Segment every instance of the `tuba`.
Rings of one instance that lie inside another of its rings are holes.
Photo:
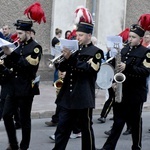
[[[115,101],[119,103],[122,101],[122,83],[126,80],[126,76],[122,73],[119,72],[118,69],[117,65],[121,63],[121,51],[119,47],[119,43],[114,43],[114,48],[117,50],[116,61],[115,71],[114,80],[116,82],[115,95]]]

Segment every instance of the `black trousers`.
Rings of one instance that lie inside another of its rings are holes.
[[[1,120],[3,112],[4,105],[5,99],[0,99],[0,120]]]
[[[59,112],[60,114],[61,107],[57,105],[56,108],[55,114],[52,116],[52,120],[50,120],[54,123],[58,123],[59,121]],[[81,123],[79,119],[80,118],[76,118],[76,122],[74,123],[73,132],[75,134],[77,134],[81,132],[81,131],[80,127],[81,129],[80,125]]]
[[[114,88],[110,88],[108,89],[109,97],[107,101],[106,101],[104,105],[100,115],[102,118],[106,118],[108,114],[113,106],[114,102],[115,93],[113,89]]]
[[[56,105],[56,108],[55,113],[52,117],[52,120],[50,120],[54,123],[58,123],[59,119],[60,106]]]
[[[92,126],[93,122],[92,121],[92,113],[93,109],[91,108],[84,109],[78,110],[79,109],[71,110],[63,108],[61,108],[59,116],[59,121],[58,125],[56,129],[55,136],[55,145],[53,149],[54,150],[65,150],[66,147],[72,130],[73,130],[74,123],[76,122],[76,118],[79,118],[81,122],[81,126],[82,140],[82,150],[95,150],[95,143],[94,134]]]
[[[130,126],[131,124],[132,134],[132,140],[133,144],[132,146],[132,150],[141,150],[141,146],[142,130],[142,120],[141,116],[142,114],[143,102],[129,103],[131,102],[123,102],[121,103],[114,103],[114,123],[112,129],[112,131],[110,135],[106,141],[103,147],[104,149],[109,150],[115,150],[116,145],[119,138],[126,122],[129,122]]]
[[[27,150],[29,146],[30,141],[31,129],[31,119],[30,117],[31,113],[31,109],[33,100],[33,96],[15,97],[7,96],[5,102],[3,113],[3,117],[6,130],[11,147],[15,149],[18,144],[17,138],[16,136],[16,132],[13,119],[14,112],[16,111],[16,108],[19,108],[20,112],[20,118],[22,130],[22,139],[20,144],[20,148],[23,150]]]

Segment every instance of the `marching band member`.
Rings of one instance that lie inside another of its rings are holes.
[[[74,124],[74,123],[78,117],[81,122],[82,146],[82,150],[95,150],[95,145],[94,134],[92,126],[93,122],[92,121],[92,113],[95,106],[95,83],[97,75],[101,65],[100,61],[103,56],[103,51],[93,45],[91,41],[93,26],[91,15],[86,8],[82,7],[76,10],[76,14],[79,18],[76,31],[77,37],[78,42],[79,41],[80,45],[80,49],[71,55],[71,51],[66,48],[63,49],[63,53],[65,60],[59,64],[59,69],[62,71],[66,71],[66,75],[62,86],[56,100],[56,104],[61,107],[59,117],[59,121],[56,129],[55,136],[55,145],[53,150],[65,150]],[[79,14],[80,11],[80,17],[78,16]]]
[[[30,142],[31,126],[31,111],[34,95],[38,94],[40,93],[35,93],[37,89],[33,83],[34,78],[35,79],[41,57],[42,51],[42,47],[34,41],[31,37],[31,31],[30,31],[33,24],[32,21],[28,21],[18,20],[17,21],[14,25],[16,26],[16,30],[20,43],[19,47],[12,51],[7,47],[3,48],[4,52],[7,56],[4,60],[4,66],[10,69],[11,75],[10,79],[9,80],[10,89],[7,94],[5,101],[3,113],[3,118],[6,130],[8,136],[9,146],[6,150],[18,150],[20,146],[20,150],[27,150],[29,147]],[[20,145],[19,147],[18,145],[18,140],[17,142],[16,132],[13,120],[13,113],[16,108],[19,108],[20,112],[20,117],[22,133],[22,139]]]
[[[118,64],[118,68],[120,72],[121,72],[126,76],[126,80],[122,83],[122,101],[119,103],[115,102],[114,105],[114,123],[112,128],[111,133],[105,143],[101,149],[102,150],[114,150],[116,147],[117,142],[124,127],[126,121],[127,122],[131,125],[132,133],[131,131],[132,137],[132,150],[141,150],[142,146],[141,142],[142,138],[142,112],[143,104],[147,99],[148,88],[147,84],[147,80],[149,76],[150,72],[150,50],[146,48],[141,45],[142,38],[144,35],[145,31],[139,24],[135,24],[130,27],[129,37],[128,40],[129,44],[124,47],[121,51],[121,64]]]

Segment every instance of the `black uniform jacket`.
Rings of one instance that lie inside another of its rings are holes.
[[[94,108],[95,106],[95,83],[97,75],[97,73],[99,70],[101,62],[101,58],[103,57],[103,51],[96,47],[91,43],[90,44],[82,46],[79,50],[72,54],[70,58],[60,63],[59,68],[60,71],[66,71],[66,75],[64,79],[64,82],[56,100],[56,104],[68,109],[75,109]]]
[[[35,79],[41,57],[42,49],[40,45],[38,44],[31,38],[30,40],[24,43],[21,43],[19,47],[10,54],[12,55],[7,56],[4,60],[5,67],[10,70],[11,74],[10,80],[10,84],[12,87],[14,96],[23,96],[34,95],[32,81]]]
[[[122,58],[122,62],[126,63],[126,67],[124,71],[121,73],[125,74],[126,78],[126,79],[123,84],[123,101],[129,102],[132,103],[141,102],[145,102],[147,98],[148,88],[148,80],[150,72],[150,50],[146,48],[141,45],[137,45],[139,46],[131,48],[128,46],[124,47],[121,52]]]

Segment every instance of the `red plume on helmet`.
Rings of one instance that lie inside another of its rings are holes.
[[[76,37],[76,29],[74,29],[70,34],[68,38],[69,39],[75,39]]]
[[[146,30],[150,31],[150,14],[145,14],[141,15],[138,21],[138,23],[146,32]]]
[[[78,7],[75,11],[75,24],[78,24],[79,22],[83,22],[87,23],[92,24],[93,22],[91,14],[88,10],[88,9],[82,6]]]
[[[43,21],[45,23],[46,23],[46,19],[45,14],[42,8],[40,3],[38,2],[35,3],[31,5],[27,8],[25,9],[24,14],[25,16],[26,14],[28,18],[33,20],[34,21],[39,23],[39,24]]]
[[[15,34],[12,34],[10,38],[11,38],[12,41],[16,41],[18,39],[17,34],[18,33],[13,33]]]
[[[130,29],[128,28],[126,28],[126,29],[122,31],[122,32],[118,35],[122,37],[124,43],[125,42],[128,40],[129,34]]]

